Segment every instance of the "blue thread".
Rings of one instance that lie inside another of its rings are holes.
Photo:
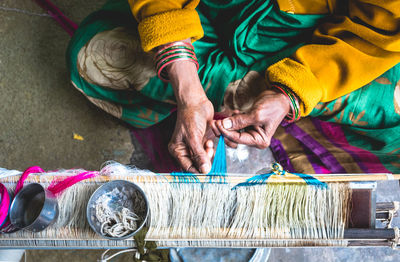
[[[207,175],[208,179],[207,183],[226,183],[226,173],[227,169],[226,165],[226,161],[225,144],[223,136],[220,136],[213,162],[212,167],[210,171]],[[173,183],[200,183],[199,179],[196,174],[191,173],[187,172],[173,172],[170,174],[173,178]]]
[[[270,176],[276,174],[274,173],[265,173],[267,174],[262,174],[254,176],[248,179],[244,182],[238,184],[234,187],[232,188],[235,189],[236,187],[245,186],[251,186],[263,184],[266,184]]]
[[[173,178],[173,182],[171,183],[198,183],[200,182],[197,176],[198,175],[192,174],[194,173],[180,172],[173,172],[170,174]]]
[[[226,183],[226,178],[227,168],[226,161],[225,144],[224,137],[221,135],[219,139],[212,166],[210,171],[207,175],[209,184],[210,183]]]
[[[271,165],[272,171],[271,173],[263,174],[254,176],[248,179],[244,182],[237,185],[232,189],[234,189],[239,186],[251,186],[255,185],[266,184],[268,179],[272,175],[278,175],[282,176],[286,174],[286,172],[283,168],[279,163],[272,163]],[[306,174],[296,173],[289,173],[295,175],[303,179],[307,185],[310,185],[326,189],[328,188],[327,184],[310,175]]]

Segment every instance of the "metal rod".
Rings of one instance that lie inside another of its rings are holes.
[[[384,239],[388,240],[389,239],[390,240],[395,238],[395,233],[394,229],[356,229],[352,228],[354,229],[345,229],[344,234],[344,239],[355,239],[353,240],[366,239],[375,240],[380,239],[384,240]]]

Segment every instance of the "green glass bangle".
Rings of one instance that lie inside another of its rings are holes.
[[[170,61],[180,58],[188,58],[194,60],[192,61],[196,61],[198,60],[193,57],[194,56],[180,55],[176,55],[176,56],[166,59],[160,63],[157,64],[157,69],[161,67],[161,66]]]
[[[194,54],[189,52],[181,51],[176,51],[174,52],[169,53],[165,54],[162,54],[162,56],[156,59],[157,63],[163,59],[171,55],[178,54],[187,54],[193,56]]]
[[[157,57],[166,52],[173,50],[179,49],[183,49],[191,51],[194,53],[194,50],[193,49],[186,46],[174,46],[167,48],[163,50],[161,50],[163,51],[156,56]]]
[[[292,105],[293,112],[288,113],[288,117],[291,117],[293,120],[294,121],[299,119],[300,117],[300,113],[298,103],[296,98],[292,91],[286,87],[276,83],[274,83],[275,86],[281,88],[284,93],[289,99]],[[294,117],[293,115],[294,113]]]

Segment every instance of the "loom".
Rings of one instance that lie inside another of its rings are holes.
[[[58,199],[60,215],[56,223],[41,232],[35,233],[23,230],[10,234],[0,234],[0,248],[53,248],[57,249],[66,248],[76,249],[105,248],[124,249],[134,247],[135,243],[133,239],[115,241],[103,239],[92,231],[86,219],[86,204],[93,191],[102,184],[112,180],[121,179],[133,182],[144,190],[150,205],[150,217],[147,222],[149,230],[146,236],[146,240],[156,241],[158,247],[268,247],[333,246],[351,247],[356,246],[385,246],[398,247],[399,229],[390,227],[390,223],[398,208],[398,202],[384,203],[375,203],[376,181],[392,179],[398,180],[400,176],[388,174],[357,174],[313,175],[314,178],[326,184],[327,188],[306,184],[304,178],[288,174],[284,175],[272,174],[267,177],[239,174],[220,176],[181,174],[157,174],[114,163],[104,167],[98,176],[86,180],[67,189]],[[83,170],[61,170],[57,171],[30,175],[24,183],[36,182],[46,186],[53,180],[73,175]],[[21,173],[16,171],[2,170],[0,181],[12,192]],[[387,228],[374,228],[377,220],[386,222]]]

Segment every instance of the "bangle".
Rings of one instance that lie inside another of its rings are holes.
[[[168,56],[178,54],[185,54],[190,55],[194,57],[195,57],[195,53],[188,50],[177,49],[179,50],[173,50],[163,53],[162,52],[159,56],[155,57],[154,61],[156,62],[161,60],[167,57]]]
[[[197,61],[196,57],[192,55],[188,55],[183,53],[179,53],[177,54],[168,56],[163,59],[159,60],[156,65],[156,68],[160,68],[163,64],[172,60],[179,58],[188,57],[186,58],[192,59],[196,61]]]
[[[185,48],[187,48],[191,50],[194,50],[193,44],[181,41],[176,41],[178,42],[175,42],[165,45],[156,52],[155,56],[159,55],[159,54],[165,50],[170,48],[179,46]]]
[[[196,64],[197,69],[197,71],[199,67],[198,62],[192,59],[188,59],[187,57],[182,57],[184,58],[178,58],[165,63],[158,69],[158,75],[161,80],[165,82],[169,82],[169,79],[168,79],[163,71],[164,68],[168,65],[174,62],[179,61],[190,61]]]
[[[298,99],[291,90],[283,86],[275,85],[272,86],[274,87],[280,91],[289,98],[290,102],[291,112],[289,112],[287,116],[285,118],[288,123],[291,123],[300,119],[301,116],[300,112],[300,108],[299,104]]]
[[[164,70],[166,66],[174,62],[181,61],[189,61],[195,63],[198,71],[199,66],[194,50],[193,45],[189,43],[181,41],[171,43],[164,46],[157,51],[154,57],[155,66],[158,76],[161,80],[165,82],[169,82],[168,73]]]

